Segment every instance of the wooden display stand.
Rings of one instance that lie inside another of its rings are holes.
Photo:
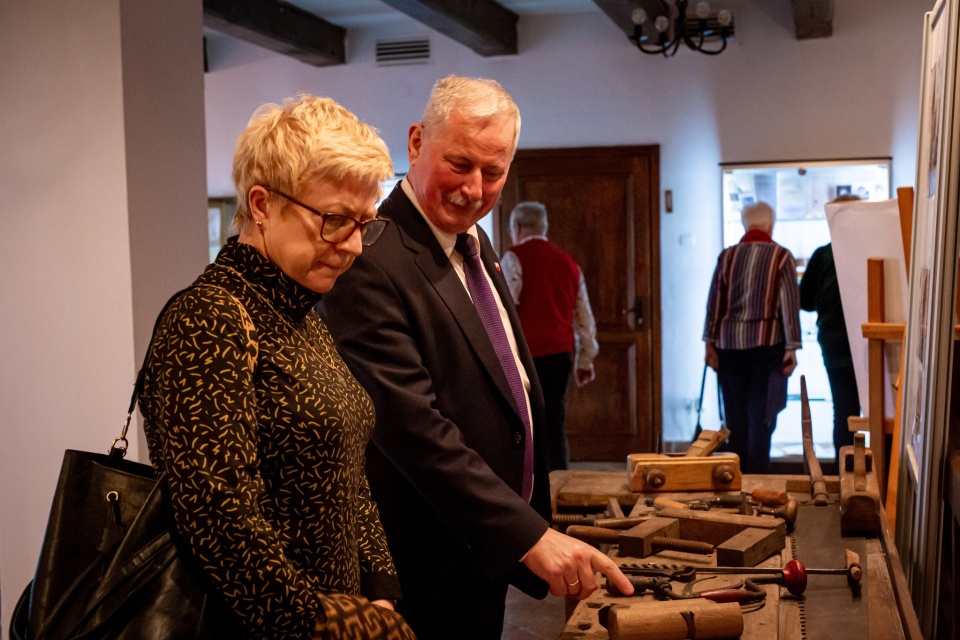
[[[897,393],[893,418],[885,418],[884,359],[884,342],[892,340],[903,341],[905,334],[905,323],[889,323],[885,321],[884,271],[883,260],[871,258],[868,262],[868,321],[862,325],[862,334],[868,341],[869,403],[862,418],[848,418],[850,431],[870,431],[870,447],[881,503],[885,504],[885,509],[891,529],[895,526],[899,457],[899,447],[902,398],[903,351],[901,355],[898,379],[895,385]],[[910,252],[914,191],[912,187],[900,187],[897,191],[905,265],[908,275]],[[885,447],[885,441],[888,434],[892,435],[893,447],[888,465]]]

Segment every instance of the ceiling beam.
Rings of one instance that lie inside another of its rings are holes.
[[[832,35],[832,22],[834,14],[834,0],[790,0],[793,10],[796,36],[798,40],[829,37]]]
[[[634,25],[631,16],[633,10],[645,4],[634,0],[593,0],[596,5],[623,31],[625,35],[630,36],[634,35]],[[660,11],[655,7],[651,7],[643,6],[647,10],[649,15],[659,15]]]
[[[239,2],[232,0],[203,0],[205,26],[315,66],[345,64],[345,29],[287,3],[275,0],[246,0]]]
[[[466,2],[459,0],[380,0],[386,4],[400,11],[440,33],[466,46],[482,56],[515,55],[518,51],[517,25],[518,15],[492,0],[473,0]]]

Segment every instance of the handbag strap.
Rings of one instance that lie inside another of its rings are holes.
[[[125,457],[128,445],[127,434],[130,423],[137,404],[138,398],[143,389],[146,371],[150,362],[153,343],[164,315],[177,298],[195,286],[191,285],[173,294],[165,304],[157,317],[142,365],[138,372],[127,413],[120,435],[114,439],[108,452],[111,458],[121,458]]]
[[[248,324],[252,324],[245,307],[233,294],[219,286],[207,284],[193,284],[173,294],[165,304],[157,317],[142,365],[138,372],[125,420],[122,426],[120,435],[114,439],[108,452],[111,458],[124,458],[129,444],[126,436],[134,412],[136,408],[139,396],[142,392],[145,381],[145,376],[152,354],[152,347],[161,323],[167,311],[181,295],[197,287],[210,287],[223,290],[233,301],[238,307],[241,315]]]

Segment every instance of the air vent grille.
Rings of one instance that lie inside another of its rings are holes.
[[[382,41],[376,41],[376,60],[378,66],[387,66],[425,64],[430,61],[430,41],[426,38]]]

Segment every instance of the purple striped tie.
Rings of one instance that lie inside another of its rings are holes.
[[[475,306],[494,348],[507,379],[525,430],[524,459],[521,496],[529,502],[532,490],[533,470],[533,452],[531,427],[526,398],[519,371],[502,322],[497,304],[486,277],[473,237],[468,234],[458,234],[455,248],[464,257],[463,267],[466,278],[467,286]]]

